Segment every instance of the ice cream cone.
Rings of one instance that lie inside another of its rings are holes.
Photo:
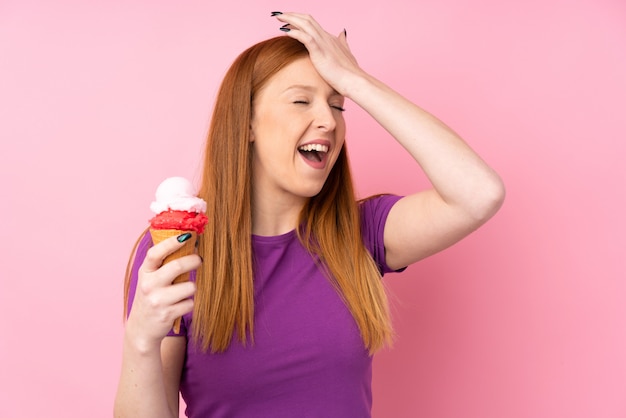
[[[164,259],[163,264],[165,264],[171,261],[194,253],[195,251],[195,246],[197,238],[197,234],[192,231],[186,231],[171,229],[158,229],[150,228],[150,232],[154,246],[155,245],[168,238],[175,237],[188,232],[192,234],[192,237],[185,242],[185,243],[180,249],[169,255]],[[174,279],[173,284],[189,280],[189,272],[180,275]],[[181,318],[177,318],[174,323],[173,328],[176,333],[180,333],[180,324]]]
[[[192,237],[186,241],[181,248],[164,259],[163,264],[187,255],[194,254],[197,240],[197,234],[202,234],[208,221],[206,214],[206,201],[196,196],[191,183],[183,177],[170,177],[162,181],[157,188],[155,196],[156,200],[151,203],[150,210],[156,214],[150,221],[150,232],[155,245],[168,238],[191,232]],[[184,273],[173,280],[173,284],[189,281],[189,273]],[[174,323],[173,328],[176,333],[180,333],[180,317]]]

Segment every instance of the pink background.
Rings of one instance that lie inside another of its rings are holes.
[[[384,1],[371,6],[359,1],[266,1],[234,2],[184,1],[0,1],[0,148],[1,216],[5,224],[0,242],[0,316],[3,320],[0,344],[0,417],[109,417],[120,367],[122,328],[122,275],[132,243],[147,222],[153,190],[164,176],[183,175],[198,180],[200,153],[217,84],[237,53],[254,42],[278,34],[279,24],[268,16],[272,10],[309,11],[333,33],[347,28],[349,41],[362,66],[454,127],[504,178],[508,193],[504,207],[489,224],[456,246],[387,279],[393,300],[398,343],[375,359],[374,410],[375,417],[534,417],[626,417],[626,285],[625,281],[626,123],[626,4],[621,0],[539,0],[508,2],[497,0]],[[427,185],[421,173],[395,142],[355,107],[348,104],[349,139],[360,195],[382,192],[408,193]]]

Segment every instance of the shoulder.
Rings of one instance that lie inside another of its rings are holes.
[[[361,216],[361,223],[366,222],[373,218],[386,217],[394,204],[403,197],[401,196],[390,194],[378,194],[363,199],[358,202]]]
[[[379,267],[382,274],[393,271],[386,263],[386,253],[384,239],[385,228],[388,216],[392,208],[403,196],[384,194],[382,195],[375,195],[359,201],[359,207],[362,239],[365,246],[372,256]]]

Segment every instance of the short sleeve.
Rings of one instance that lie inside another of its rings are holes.
[[[396,270],[392,270],[386,263],[385,257],[384,236],[384,229],[388,214],[395,203],[403,197],[401,196],[387,194],[371,197],[360,202],[361,228],[364,244],[378,266],[382,275],[391,272],[400,272],[405,271],[406,267]]]
[[[132,266],[130,279],[127,310],[128,314],[130,314],[132,307],[136,291],[138,280],[138,272],[145,258],[148,251],[153,245],[152,239],[150,233],[146,232],[141,238],[138,244]],[[182,317],[180,334],[177,334],[171,329],[167,336],[179,336],[187,334],[186,318]]]

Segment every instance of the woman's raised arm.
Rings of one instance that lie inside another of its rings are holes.
[[[498,174],[485,163],[456,133],[435,117],[361,69],[349,49],[345,30],[338,37],[328,33],[310,16],[291,13],[276,16],[279,20],[286,23],[287,35],[299,40],[306,46],[316,69],[329,85],[365,110],[405,148],[420,166],[432,184],[432,189],[415,193],[398,201],[389,214],[385,229],[386,262],[392,268],[400,268],[446,248],[469,234],[493,216],[502,204],[505,194],[504,186]]]

